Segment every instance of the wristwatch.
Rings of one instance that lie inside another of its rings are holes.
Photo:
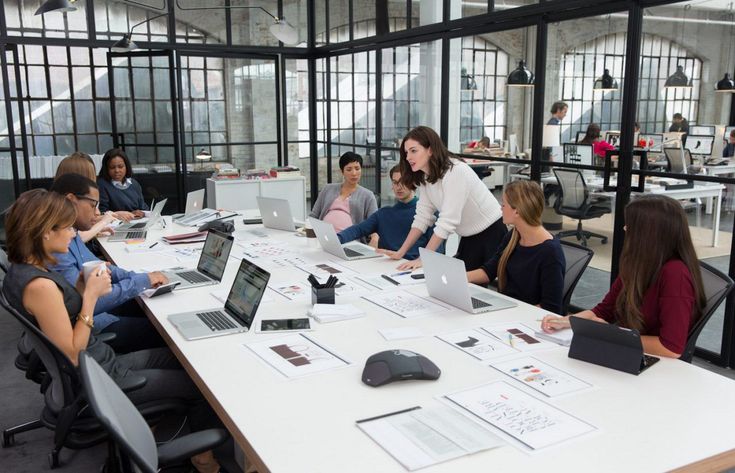
[[[86,325],[91,329],[92,329],[94,324],[94,320],[93,315],[86,315],[80,312],[78,315],[78,320],[85,324]]]

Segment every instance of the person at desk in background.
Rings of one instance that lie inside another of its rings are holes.
[[[735,128],[730,133],[727,144],[723,147],[722,158],[730,158],[735,157]]]
[[[601,140],[601,130],[599,125],[595,123],[591,123],[588,127],[584,136],[580,143],[581,144],[593,145],[593,153],[597,156],[604,159],[608,150],[615,150],[616,148],[605,141]]]
[[[543,192],[538,182],[527,180],[516,180],[505,186],[501,207],[503,223],[514,228],[505,236],[494,256],[477,269],[467,273],[468,282],[479,284],[488,284],[497,278],[499,292],[558,314],[562,313],[565,265],[565,260],[560,241],[554,238],[542,225],[541,216],[545,205]]]
[[[416,210],[416,204],[418,199],[415,195],[415,188],[408,187],[402,183],[399,165],[395,165],[389,172],[391,179],[393,192],[397,201],[395,205],[382,207],[372,214],[365,220],[359,224],[349,227],[338,234],[340,244],[377,234],[377,247],[382,249],[395,250],[399,249],[409,233]],[[412,260],[418,258],[419,254],[418,248],[426,245],[433,234],[433,228],[429,228],[405,255],[405,259]],[[443,247],[439,250],[443,252]]]
[[[375,196],[371,191],[359,185],[363,161],[361,156],[353,152],[346,152],[340,157],[339,164],[344,182],[327,184],[321,191],[310,213],[310,217],[316,218],[332,224],[337,233],[353,225],[361,223],[377,210],[377,204]],[[377,239],[377,234],[372,236]]]
[[[186,412],[192,432],[220,426],[216,415],[168,348],[160,348],[119,355],[108,345],[98,340],[94,335],[93,310],[99,299],[111,291],[111,278],[109,270],[95,271],[85,278],[78,272],[72,285],[61,275],[45,268],[54,264],[54,254],[64,254],[74,237],[75,208],[69,198],[39,188],[22,193],[6,213],[5,224],[8,259],[12,263],[2,288],[7,300],[25,318],[34,323],[76,366],[80,351],[85,350],[114,380],[121,381],[132,376],[145,378],[146,382],[142,387],[126,394],[135,405],[165,400],[179,400],[186,404]],[[210,450],[192,457],[192,462],[199,472],[218,472],[219,465]]]
[[[568,104],[562,101],[553,102],[550,112],[552,116],[547,123],[547,125],[561,125],[562,121],[565,117],[567,113],[568,109]]]
[[[54,181],[58,180],[61,176],[68,174],[76,174],[81,175],[94,182],[96,179],[96,175],[94,163],[90,156],[85,153],[77,151],[64,159],[60,162],[55,175]],[[99,209],[96,209],[95,223],[88,231],[78,231],[78,234],[81,238],[83,242],[87,243],[101,233],[105,233],[110,234],[115,232],[108,226],[118,219],[114,212],[108,211],[104,214],[100,214]]]
[[[404,185],[418,187],[420,192],[415,215],[408,235],[398,251],[378,250],[393,259],[402,259],[428,229],[435,224],[434,232],[425,248],[436,251],[451,233],[456,233],[461,237],[455,257],[464,261],[466,270],[477,269],[494,254],[508,230],[502,221],[500,205],[487,187],[467,164],[455,158],[448,150],[435,131],[427,126],[418,126],[407,133],[400,146],[400,167],[401,179]],[[399,265],[401,271],[421,267],[420,259],[416,259]],[[438,210],[438,218],[434,215]]]
[[[117,351],[125,352],[165,345],[158,333],[133,299],[142,291],[169,282],[161,272],[139,273],[124,270],[114,265],[108,265],[112,279],[112,287],[110,292],[98,298],[93,313],[96,326],[95,333],[114,332],[118,336],[110,343]],[[74,227],[78,230],[87,230],[92,226],[95,219],[99,195],[95,182],[77,174],[67,174],[58,178],[52,186],[51,191],[68,199],[74,206],[76,213]],[[99,261],[85,245],[79,234],[72,238],[66,251],[53,254],[55,262],[49,269],[60,274],[71,284],[75,284],[85,262],[92,261]]]
[[[668,132],[679,132],[683,133],[688,134],[689,130],[689,125],[687,120],[683,117],[681,113],[675,113],[672,119],[672,123],[669,128]]]
[[[464,149],[464,153],[484,153],[489,149],[490,145],[490,140],[488,136],[484,136],[478,141],[474,141],[470,142],[466,148]]]
[[[140,184],[132,178],[132,169],[130,161],[124,151],[118,148],[113,148],[106,152],[103,158],[97,181],[100,194],[100,211],[105,212],[109,210],[114,211],[119,219],[126,221],[144,217],[144,211],[150,210],[144,200]]]
[[[595,308],[572,315],[605,323],[616,323],[622,327],[640,330],[644,352],[654,355],[677,358],[682,354],[686,346],[689,330],[702,314],[706,302],[699,265],[689,231],[689,225],[684,211],[678,201],[662,195],[647,195],[634,199],[625,209],[625,237],[619,266],[620,272],[606,296]],[[549,315],[542,319],[541,327],[546,333],[570,327],[568,318]]]

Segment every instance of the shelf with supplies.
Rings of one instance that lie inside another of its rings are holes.
[[[221,208],[245,210],[258,209],[256,197],[261,196],[285,199],[289,201],[294,219],[304,221],[307,214],[305,177],[301,175],[283,177],[259,179],[229,179],[225,180],[207,179],[206,187],[207,191],[207,206],[211,208]]]

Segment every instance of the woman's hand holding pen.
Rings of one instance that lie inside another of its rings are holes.
[[[544,332],[548,333],[552,333],[560,330],[570,328],[570,324],[568,316],[564,317],[549,314],[544,317],[541,321],[541,328]]]

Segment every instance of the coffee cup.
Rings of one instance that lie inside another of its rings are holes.
[[[316,235],[313,228],[311,227],[310,223],[307,222],[304,227],[304,232],[306,237],[309,238],[316,238]]]
[[[86,281],[92,273],[102,274],[102,272],[106,270],[106,263],[99,261],[89,261],[83,264],[83,270],[84,280]]]

